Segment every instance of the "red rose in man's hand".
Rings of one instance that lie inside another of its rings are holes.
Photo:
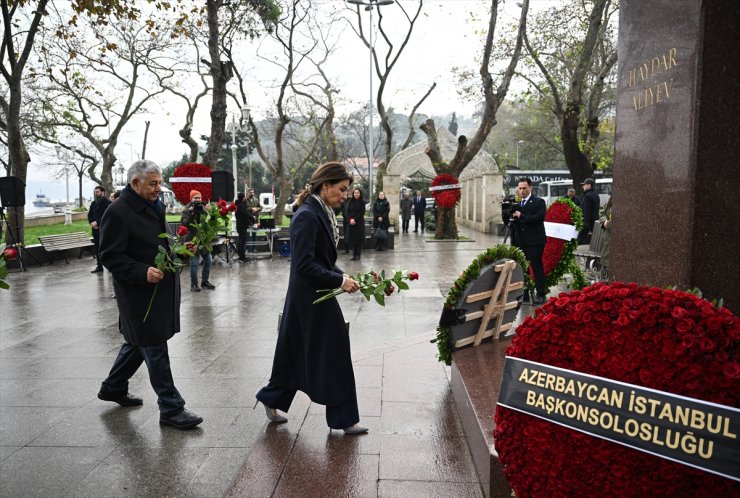
[[[17,258],[18,254],[18,250],[14,247],[8,247],[3,250],[3,256],[8,260],[13,260]]]
[[[237,208],[236,204],[232,202],[228,206],[228,210],[231,212],[233,212],[237,210]]]
[[[219,199],[218,203],[217,201],[217,206],[220,208],[224,208],[227,206],[227,202],[223,199]]]
[[[177,235],[182,237],[183,236],[187,235],[188,231],[188,229],[186,226],[182,225],[180,225],[177,229]]]
[[[224,216],[228,215],[229,211],[227,207],[224,205],[219,208],[219,211],[222,216]]]

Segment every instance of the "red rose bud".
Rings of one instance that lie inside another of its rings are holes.
[[[237,207],[235,203],[230,203],[228,206],[228,210],[231,212],[233,212],[237,210]]]
[[[228,215],[229,211],[227,207],[225,206],[221,206],[219,209],[220,214],[223,216],[224,216]]]
[[[220,208],[226,207],[227,206],[227,202],[223,199],[219,199],[218,203],[217,201],[217,206]]]
[[[186,226],[182,225],[180,225],[177,229],[177,235],[182,237],[183,236],[187,235],[188,231],[188,229]]]
[[[416,272],[409,272],[408,275],[409,280],[418,280],[419,278],[419,274]]]
[[[17,258],[18,254],[18,250],[14,247],[7,247],[2,253],[6,260],[13,260]]]
[[[187,242],[186,241],[185,246],[189,252],[194,252],[195,248],[195,244],[192,242]]]
[[[386,296],[391,296],[392,294],[395,290],[396,289],[395,286],[391,285],[385,292]]]

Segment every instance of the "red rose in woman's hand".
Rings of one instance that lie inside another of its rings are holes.
[[[237,210],[237,208],[236,204],[232,202],[228,206],[228,211],[233,212]]]
[[[188,231],[188,229],[186,226],[182,225],[180,225],[177,229],[177,235],[181,237],[187,235]]]

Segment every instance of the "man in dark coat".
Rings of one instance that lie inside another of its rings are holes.
[[[317,290],[341,288],[348,292],[357,292],[359,284],[336,267],[338,232],[337,222],[332,209],[338,209],[347,194],[350,179],[343,164],[330,162],[320,166],[310,180],[309,187],[300,194],[297,202],[300,206],[293,216],[290,229],[291,263],[288,289],[281,319],[270,381],[256,395],[258,401],[264,404],[269,421],[277,423],[286,422],[286,418],[277,414],[276,410],[288,411],[297,390],[305,392],[313,402],[326,405],[326,418],[328,426],[333,429],[343,429],[346,434],[362,434],[368,429],[357,426],[359,417],[348,330],[338,301],[334,297],[313,305],[318,296]]]
[[[100,260],[99,244],[100,238],[100,229],[103,216],[105,211],[111,203],[111,200],[106,197],[105,192],[105,188],[101,186],[96,186],[94,190],[94,199],[89,209],[87,217],[91,227],[93,239],[95,244],[96,258],[97,263],[96,268],[91,271],[94,273],[103,272],[103,267]]]
[[[589,244],[595,222],[599,217],[600,199],[595,190],[595,181],[591,178],[587,178],[582,184],[584,191],[582,206],[583,214],[583,228],[579,235],[579,244]]]
[[[420,190],[417,190],[416,195],[412,200],[412,203],[415,220],[415,228],[414,233],[418,233],[419,225],[421,225],[421,232],[424,233],[424,215],[426,207],[426,198],[422,194]]]
[[[237,249],[238,255],[238,260],[241,262],[248,262],[245,251],[247,240],[247,229],[250,225],[249,221],[254,219],[250,214],[250,210],[245,201],[245,196],[243,192],[239,192],[235,204],[237,208],[235,212],[236,226],[238,237]]]
[[[113,274],[113,282],[119,310],[119,329],[125,340],[107,378],[103,382],[97,398],[124,406],[142,405],[143,400],[128,393],[128,381],[145,361],[151,384],[158,396],[160,424],[182,429],[189,429],[201,423],[202,418],[185,409],[185,402],[174,385],[166,341],[180,330],[179,310],[180,300],[180,273],[163,272],[153,265],[160,246],[168,247],[168,239],[159,238],[159,234],[167,231],[164,206],[158,199],[162,177],[160,168],[153,161],[143,160],[134,162],[128,173],[129,182],[118,200],[107,209],[103,219],[101,237],[101,257],[103,265]]]
[[[535,281],[536,296],[534,300],[534,304],[542,304],[545,300],[545,278],[542,257],[546,241],[544,222],[546,211],[546,204],[544,200],[532,194],[530,179],[525,177],[518,180],[517,194],[522,200],[512,208],[512,216],[515,221],[516,235],[514,239],[524,253],[532,268]]]

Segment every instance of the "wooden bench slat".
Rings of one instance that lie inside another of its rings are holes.
[[[47,252],[60,251],[65,251],[69,249],[81,249],[95,245],[90,239],[90,235],[83,232],[71,232],[73,233],[39,236],[39,240],[42,246]],[[66,254],[65,256],[65,261],[67,261]],[[80,252],[80,258],[82,253]]]

